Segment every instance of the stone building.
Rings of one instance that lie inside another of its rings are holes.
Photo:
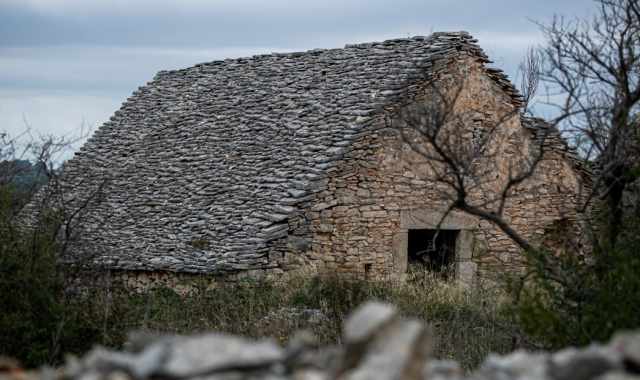
[[[487,67],[489,60],[469,34],[461,32],[351,45],[344,48],[258,56],[205,63],[185,69],[159,72],[154,79],[133,93],[109,121],[102,125],[65,167],[65,179],[76,204],[92,194],[81,213],[83,221],[72,251],[133,281],[166,281],[196,273],[220,276],[281,276],[287,273],[336,273],[366,279],[401,278],[411,261],[429,259],[454,266],[456,275],[468,281],[478,270],[489,271],[516,263],[521,255],[516,245],[492,224],[454,211],[441,221],[448,204],[439,190],[442,185],[434,182],[409,158],[413,154],[388,123],[395,110],[427,94],[425,85],[456,70],[466,77],[458,107],[472,106],[483,111],[478,129],[499,113],[510,112],[514,114],[498,128],[495,146],[496,184],[505,179],[505,162],[523,159],[518,154],[548,128],[540,121],[520,117],[521,98],[502,71]],[[548,230],[575,226],[578,216],[573,205],[585,178],[571,151],[555,131],[550,132],[544,156],[533,177],[513,191],[505,206],[505,217],[517,231],[533,241],[545,241]],[[438,239],[433,241],[439,223]]]

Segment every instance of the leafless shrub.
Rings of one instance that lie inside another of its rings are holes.
[[[561,127],[579,150],[586,162],[593,166],[595,172],[593,194],[587,198],[586,208],[593,198],[605,201],[608,217],[603,237],[595,241],[596,245],[603,242],[614,247],[622,227],[623,219],[622,199],[625,191],[638,177],[638,164],[640,156],[640,121],[638,113],[640,108],[640,3],[636,0],[597,0],[599,11],[591,20],[569,19],[557,16],[550,25],[540,25],[548,41],[542,52],[545,61],[541,69],[541,81],[545,84],[547,101],[563,119]]]
[[[552,133],[562,133],[573,145],[586,171],[593,170],[594,175],[588,186],[580,189],[575,210],[579,213],[589,212],[594,206],[594,200],[602,199],[605,203],[608,217],[604,239],[612,247],[615,243],[623,224],[623,195],[639,177],[640,169],[640,37],[640,6],[637,0],[597,0],[600,12],[590,21],[572,20],[556,17],[550,25],[540,25],[547,38],[547,46],[528,51],[519,69],[519,79],[523,106],[504,110],[485,118],[490,123],[482,126],[482,134],[474,125],[485,110],[472,107],[459,107],[467,77],[453,68],[451,73],[441,78],[430,79],[425,95],[401,109],[395,119],[391,118],[388,125],[400,131],[403,142],[429,167],[432,181],[438,184],[442,197],[448,201],[448,212],[457,209],[493,223],[526,252],[534,248],[531,242],[514,230],[504,217],[504,207],[515,189],[534,174],[545,153],[545,143]],[[554,117],[545,122],[546,128],[537,134],[532,144],[524,144],[506,166],[507,178],[491,176],[496,169],[500,130],[514,118],[534,116],[533,100],[542,98],[557,111]],[[592,232],[593,246],[599,246],[603,239]],[[544,94],[536,96],[543,84]]]
[[[451,210],[456,209],[494,223],[523,249],[531,250],[532,246],[525,238],[511,227],[504,217],[505,206],[515,188],[532,175],[543,157],[545,135],[540,136],[534,143],[515,145],[520,151],[514,155],[514,159],[499,160],[506,139],[518,137],[505,135],[506,126],[522,116],[518,107],[506,107],[497,114],[488,114],[481,104],[476,106],[463,99],[467,85],[465,73],[453,70],[448,76],[429,81],[425,94],[400,108],[396,115],[387,118],[387,126],[398,131],[402,141],[413,153],[413,164],[424,167],[426,175],[431,182],[437,184],[436,188],[441,198],[448,203],[447,211],[443,216],[443,220]],[[536,74],[537,56],[531,53],[529,64],[535,66],[526,68],[524,76],[529,82],[525,87],[524,99],[530,99],[535,91],[538,78]],[[497,177],[496,173],[506,173],[506,177]]]
[[[71,244],[79,242],[84,213],[91,203],[98,202],[104,184],[100,184],[95,191],[77,191],[79,182],[65,177],[60,162],[72,146],[85,136],[75,137],[35,136],[28,131],[14,138],[5,133],[0,135],[0,299],[4,315],[0,322],[0,350],[0,354],[16,355],[28,363],[51,363],[56,361],[64,351],[69,349],[67,344],[77,338],[67,330],[79,325],[80,310],[70,307],[66,289],[67,279],[76,275],[81,268],[84,272],[91,262],[92,256],[83,257],[72,265],[65,265],[61,259],[65,257]]]

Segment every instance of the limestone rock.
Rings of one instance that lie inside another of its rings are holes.
[[[401,322],[395,323],[377,337],[367,348],[363,358],[355,368],[345,373],[344,378],[351,380],[400,379],[414,380],[421,379],[430,350],[430,340],[424,326],[415,320]]]
[[[361,343],[371,338],[378,330],[382,329],[384,325],[388,324],[397,317],[396,310],[391,306],[384,303],[367,303],[357,309],[346,322],[344,328],[344,333],[345,343],[350,344],[356,344]]]
[[[573,348],[566,349],[559,352],[552,356],[549,366],[549,374],[552,379],[557,380],[587,380],[592,379],[610,371],[621,369],[621,363],[620,356],[609,350],[606,350],[600,347],[593,346],[586,349],[580,350]]]
[[[548,379],[547,372],[548,354],[531,354],[520,350],[506,356],[490,355],[474,375],[474,379],[518,379],[541,380]]]
[[[426,364],[423,376],[424,379],[435,380],[461,380],[464,374],[462,369],[458,363],[454,361],[446,360],[431,360]]]
[[[626,333],[619,333],[615,335],[610,345],[613,350],[621,355],[624,361],[626,366],[634,368],[636,372],[640,372],[640,332],[631,333],[630,331]]]
[[[341,373],[345,379],[355,380],[376,379],[380,378],[393,379],[421,379],[430,351],[430,336],[425,326],[418,321],[400,319],[395,308],[389,305],[378,303],[367,303],[356,310],[344,325],[344,340],[346,344],[346,351]]]
[[[239,368],[250,369],[257,369],[266,368],[284,359],[284,350],[270,340],[254,342],[241,338],[218,334],[209,334],[207,335],[178,339],[170,344],[162,342],[152,346],[147,350],[154,349],[159,351],[164,347],[168,347],[166,360],[157,372],[161,375],[172,377],[193,377],[197,374],[213,372],[220,372],[226,370]]]

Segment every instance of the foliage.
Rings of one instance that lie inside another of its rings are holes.
[[[42,224],[35,228],[21,231],[17,228],[14,210],[22,194],[15,192],[11,186],[0,187],[0,310],[0,355],[10,355],[20,358],[27,365],[50,363],[59,360],[63,352],[72,352],[85,349],[91,340],[92,332],[87,329],[79,319],[79,314],[65,302],[63,289],[64,277],[57,263],[57,253],[59,249],[53,237],[58,221],[54,214],[44,216]]]
[[[525,330],[549,346],[557,348],[569,345],[586,345],[593,341],[606,341],[618,330],[636,328],[640,327],[640,258],[640,224],[630,220],[615,247],[597,251],[586,258],[568,254],[553,257],[548,253],[542,253],[547,259],[540,259],[541,254],[530,255],[533,271],[533,278],[527,282],[522,290],[520,302],[514,310]]]

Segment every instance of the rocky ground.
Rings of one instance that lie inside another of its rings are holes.
[[[70,358],[64,367],[57,370],[47,369],[25,372],[7,365],[4,371],[0,370],[0,380],[54,380],[63,379],[86,380],[174,380],[297,379],[304,380],[345,379],[413,379],[458,380],[467,379],[494,380],[590,380],[640,380],[640,332],[620,333],[605,345],[593,345],[583,348],[569,348],[554,353],[517,351],[506,356],[489,356],[479,368],[469,373],[464,373],[456,362],[432,359],[430,330],[419,321],[401,318],[392,306],[378,303],[367,303],[354,312],[344,324],[343,346],[318,347],[310,333],[301,332],[284,348],[270,340],[252,341],[238,337],[220,334],[209,334],[189,336],[153,336],[133,333],[125,351],[119,352],[97,347],[81,359]]]

